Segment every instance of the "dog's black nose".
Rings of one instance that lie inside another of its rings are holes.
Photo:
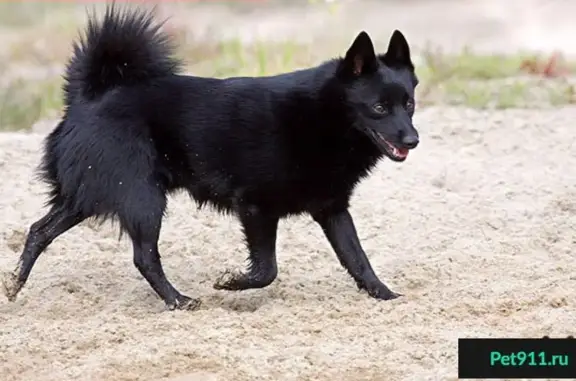
[[[418,144],[419,143],[419,139],[418,136],[414,135],[405,135],[407,136],[403,136],[401,142],[405,147],[411,149],[415,148]]]

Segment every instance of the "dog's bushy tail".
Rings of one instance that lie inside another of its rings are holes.
[[[132,9],[119,9],[113,4],[107,6],[103,19],[99,22],[94,14],[89,15],[85,35],[81,36],[73,45],[73,55],[66,66],[64,93],[67,106],[79,99],[88,100],[96,99],[107,91],[118,86],[127,86],[156,78],[173,75],[178,72],[180,64],[173,56],[174,48],[169,37],[160,31],[163,23],[154,23],[154,10]]]

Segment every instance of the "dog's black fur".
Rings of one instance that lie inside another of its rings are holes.
[[[275,242],[279,219],[292,215],[307,213],[320,225],[340,261],[360,287],[379,300],[398,297],[375,274],[360,244],[348,207],[353,190],[383,156],[402,162],[418,142],[418,134],[413,126],[415,76],[408,43],[399,31],[393,32],[386,54],[376,55],[370,37],[364,32],[359,34],[343,58],[330,60],[316,67],[275,76],[220,79],[178,75],[179,62],[172,57],[173,48],[149,11],[120,10],[113,5],[108,7],[102,22],[90,17],[85,36],[76,44],[65,75],[65,116],[47,138],[40,174],[50,187],[50,212],[31,226],[18,267],[4,282],[6,294],[13,301],[25,283],[37,258],[54,239],[87,218],[116,218],[133,243],[135,266],[170,309],[194,309],[200,301],[182,295],[167,279],[162,268],[157,243],[169,193],[185,189],[199,205],[212,205],[221,211],[235,214],[241,222],[249,253],[249,268],[244,274],[228,274],[215,284],[216,289],[239,290],[265,287],[275,280],[277,273]]]

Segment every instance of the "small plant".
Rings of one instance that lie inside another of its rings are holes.
[[[520,64],[520,69],[532,75],[537,75],[549,78],[554,78],[566,76],[570,73],[570,68],[565,61],[563,55],[559,52],[554,52],[547,60],[543,61],[536,57],[530,59],[526,59]]]

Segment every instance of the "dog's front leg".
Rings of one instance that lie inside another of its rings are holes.
[[[244,233],[247,246],[249,253],[249,262],[248,271],[242,272],[225,271],[214,284],[214,289],[236,291],[259,288],[263,288],[271,284],[276,278],[278,271],[276,257],[276,244],[277,228],[279,220],[276,216],[270,216],[263,214],[255,207],[248,208],[243,206],[239,210],[239,217]]]
[[[388,300],[396,298],[400,295],[391,291],[384,283],[380,281],[374,272],[368,259],[361,245],[351,216],[347,209],[333,211],[324,211],[320,213],[316,213],[312,215],[314,219],[322,228],[343,267],[346,269],[356,282],[359,288],[367,291],[369,295],[377,299]]]

